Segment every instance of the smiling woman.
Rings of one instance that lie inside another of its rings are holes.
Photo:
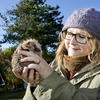
[[[78,1],[73,3],[73,0],[67,0],[69,1],[65,0],[57,0],[59,1],[53,0],[46,0],[46,3],[51,5],[54,6],[59,5],[60,9],[59,7],[59,11],[61,11],[61,15],[64,15],[63,22],[64,23],[66,22],[64,21],[68,18],[69,14],[71,14],[72,11],[76,9],[80,8],[84,7],[82,8],[87,7],[85,8],[90,7],[94,7],[99,10],[100,8],[99,3],[100,5],[100,0],[97,0],[97,2],[93,1],[95,0],[90,1],[92,0],[85,1],[87,0],[76,0]],[[6,11],[9,9],[15,8],[16,7],[16,3],[17,4],[22,0],[8,0],[10,1],[6,0],[0,0],[0,12],[5,15],[6,15]],[[2,49],[5,50],[3,49],[8,48],[14,45],[11,45],[7,43],[8,44],[2,44]],[[0,28],[0,34],[4,34],[6,32],[4,30]],[[0,24],[1,26],[3,22],[0,17]],[[1,36],[0,39],[1,41]],[[80,5],[81,4],[83,5]]]
[[[90,37],[88,37],[88,35],[89,33],[81,29],[75,28],[70,28],[66,31],[70,32],[70,34],[68,33],[66,34],[65,41],[65,46],[68,51],[68,56],[81,56],[79,55],[84,56],[85,56],[89,54],[91,51],[91,45],[89,39],[90,41]],[[94,39],[92,37],[91,35],[91,39]],[[72,34],[73,33],[75,34]]]
[[[33,91],[32,87],[30,83],[28,83],[28,85],[25,96],[24,96],[23,100],[66,100],[67,97],[67,100],[100,100],[100,49],[100,12],[95,10],[94,8],[90,8],[86,9],[79,9],[73,12],[71,16],[69,17],[62,30],[60,33],[61,41],[57,50],[55,59],[53,61],[49,66],[46,61],[43,58],[36,55],[30,52],[21,50],[19,53],[20,55],[24,55],[23,62],[27,62],[28,61],[30,63],[26,69],[25,67],[21,75],[19,74],[17,70],[13,70],[14,73],[17,77],[27,81],[27,82],[31,81],[34,82],[33,76],[32,76],[34,72],[31,70],[35,69],[39,74],[42,80],[38,83],[34,91]],[[31,63],[31,61],[35,61],[38,60],[41,62],[39,64],[33,63]],[[36,75],[36,80],[38,76]]]

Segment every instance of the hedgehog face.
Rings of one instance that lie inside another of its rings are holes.
[[[38,48],[35,44],[33,45],[34,51],[35,52],[40,52],[41,51],[39,47]]]
[[[29,41],[25,44],[23,45],[25,45],[27,49],[25,49],[23,50],[30,51],[31,51],[35,53],[40,56],[41,52],[41,48],[39,44],[34,42],[35,41]]]

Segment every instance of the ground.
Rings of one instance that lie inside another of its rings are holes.
[[[0,100],[22,100],[23,97],[25,93],[25,89],[22,88],[14,90],[9,90],[7,91],[2,88],[0,88]]]

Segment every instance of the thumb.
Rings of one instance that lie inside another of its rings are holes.
[[[28,67],[30,69],[34,69],[39,72],[39,66],[36,64],[29,64]]]

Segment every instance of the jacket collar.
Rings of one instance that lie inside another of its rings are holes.
[[[89,72],[91,70],[95,69],[96,68],[92,65],[90,64],[88,64],[84,67],[73,76],[74,77],[82,73]]]
[[[86,79],[96,75],[99,74],[100,74],[100,66],[95,66],[97,67],[92,66],[89,64],[87,65],[73,76],[73,77],[70,81],[72,84],[73,82],[73,85],[77,84],[82,81]]]

